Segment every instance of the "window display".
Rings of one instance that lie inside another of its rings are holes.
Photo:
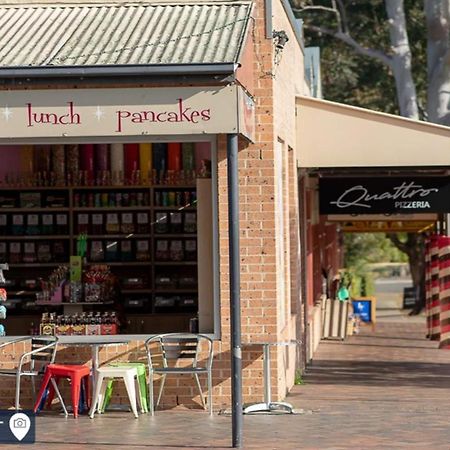
[[[174,327],[166,331],[188,331],[190,319],[197,315],[197,177],[206,177],[210,163],[201,158],[197,164],[195,144],[121,144],[34,146],[33,171],[25,173],[9,171],[0,175],[0,261],[11,264],[11,315],[27,317],[22,329],[17,324],[17,334],[26,334],[30,328],[29,322],[41,324],[41,330],[51,328],[61,334],[103,334],[93,329],[97,315],[114,314],[128,318],[117,321],[115,332],[133,333],[152,330],[135,329],[133,323],[142,323],[142,314],[156,319],[160,313],[183,319],[174,321]],[[68,275],[71,257],[78,254],[77,240],[80,235],[85,236],[86,248],[81,260],[81,280],[67,279],[51,291],[44,283],[58,266],[65,267]],[[116,298],[107,302],[98,301],[104,294],[96,280],[89,279],[95,264],[106,264],[115,279]],[[33,268],[32,279],[41,281],[24,289],[24,284]],[[70,305],[79,305],[79,309],[74,313]]]

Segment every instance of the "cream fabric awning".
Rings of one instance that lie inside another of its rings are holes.
[[[298,97],[296,101],[297,113],[297,130],[298,166],[304,168],[335,167],[398,167],[429,166],[450,166],[450,128],[373,111],[308,97]]]

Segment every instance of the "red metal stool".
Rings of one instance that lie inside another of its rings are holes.
[[[55,391],[58,396],[62,404],[64,410],[67,414],[64,403],[57,387],[57,381],[61,378],[69,378],[71,381],[71,394],[74,417],[77,418],[80,398],[81,382],[84,381],[86,396],[88,398],[89,389],[90,367],[83,365],[71,365],[49,364],[46,369],[37,399],[34,406],[34,412],[36,413],[42,400],[47,387],[50,387],[47,405],[50,405]],[[89,401],[87,401],[88,405],[89,407]]]

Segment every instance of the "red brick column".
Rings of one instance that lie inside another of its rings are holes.
[[[439,237],[439,285],[440,289],[439,293],[440,313],[440,341],[439,348],[450,349],[450,237],[444,236]]]

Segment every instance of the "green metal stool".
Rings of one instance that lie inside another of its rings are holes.
[[[147,386],[146,375],[146,364],[142,363],[124,362],[117,362],[108,364],[109,366],[122,367],[134,367],[137,369],[138,377],[137,377],[140,388],[140,394],[141,392],[140,400],[142,411],[146,413],[148,412]],[[113,384],[114,380],[111,379],[108,383],[105,391],[104,400],[102,408],[102,413],[107,408],[110,402],[112,396],[113,388]]]

